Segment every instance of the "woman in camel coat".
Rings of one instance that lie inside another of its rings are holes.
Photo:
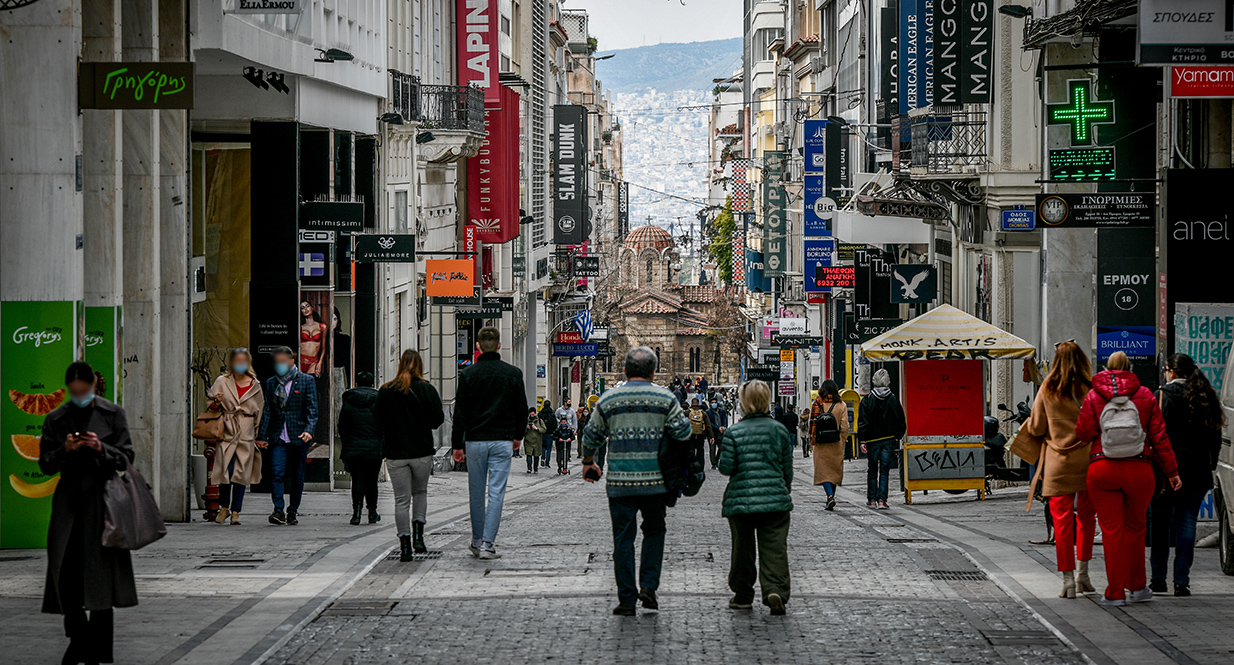
[[[849,421],[847,405],[841,400],[836,382],[829,379],[824,384],[811,409],[810,426],[810,440],[814,455],[814,484],[823,486],[827,496],[826,511],[834,510],[836,487],[842,485],[844,451],[851,428]],[[834,442],[821,442],[817,426],[821,413],[830,413],[835,419],[839,429],[839,440]]]
[[[227,371],[216,380],[208,392],[214,399],[210,409],[223,411],[224,438],[217,444],[210,482],[219,486],[219,511],[215,521],[222,525],[230,515],[232,525],[239,525],[244,494],[247,486],[261,481],[261,454],[255,443],[257,427],[261,421],[264,407],[264,397],[261,385],[251,367],[251,357],[246,349],[234,349],[230,354]]]
[[[1077,590],[1082,593],[1095,591],[1088,576],[1088,563],[1092,556],[1096,521],[1094,507],[1086,490],[1091,442],[1079,440],[1076,434],[1076,425],[1083,401],[1092,387],[1090,361],[1075,342],[1063,342],[1056,347],[1053,367],[1037,394],[1030,419],[1023,424],[1012,447],[1012,453],[1037,467],[1031,488],[1041,483],[1041,495],[1047,498],[1054,524],[1057,568],[1064,575],[1064,585],[1060,597],[1075,598]],[[1035,491],[1030,490],[1028,502],[1030,508]]]

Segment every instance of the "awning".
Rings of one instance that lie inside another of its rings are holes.
[[[1034,357],[1035,349],[1031,344],[1005,331],[949,305],[942,305],[862,344],[861,353],[871,359],[894,360],[942,359],[1009,359]]]

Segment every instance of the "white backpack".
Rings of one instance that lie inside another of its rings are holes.
[[[1115,395],[1104,407],[1099,418],[1102,452],[1105,457],[1118,459],[1135,457],[1144,453],[1146,434],[1141,423],[1138,409],[1128,396]]]

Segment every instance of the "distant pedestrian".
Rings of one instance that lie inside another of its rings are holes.
[[[303,494],[304,474],[309,446],[314,436],[318,418],[318,403],[315,377],[297,370],[295,363],[295,354],[289,347],[278,347],[273,354],[275,375],[265,381],[265,403],[257,444],[259,448],[271,448],[271,491],[274,510],[267,520],[272,524],[298,525],[298,511]],[[291,498],[284,513],[286,484]]]
[[[709,411],[713,414],[715,424],[718,430],[722,430],[729,425],[729,412],[723,403],[717,397],[713,396],[710,400],[710,407]]]
[[[836,504],[835,494],[837,486],[842,486],[844,453],[850,429],[847,405],[840,398],[838,383],[828,378],[823,384],[808,417],[809,433],[803,440],[803,446],[814,451],[814,484],[823,486],[827,497],[825,510],[833,511]]]
[[[546,399],[543,403],[542,407],[539,413],[541,420],[545,427],[544,438],[542,466],[547,469],[550,463],[553,445],[553,438],[557,425],[557,419],[551,405],[550,401]]]
[[[861,443],[861,451],[867,454],[868,469],[867,474],[867,505],[872,508],[887,509],[889,472],[899,448],[899,443],[906,431],[906,421],[902,406],[890,387],[890,374],[884,369],[879,369],[873,376],[874,389],[860,400],[857,435]]]
[[[248,486],[260,482],[262,465],[261,454],[255,442],[264,407],[264,396],[255,372],[251,369],[251,357],[247,349],[237,348],[230,351],[227,370],[214,382],[209,391],[212,398],[211,409],[223,411],[224,437],[215,447],[211,481],[218,486],[219,510],[214,522],[222,524],[230,518],[231,525],[240,525],[244,496]]]
[[[798,420],[798,434],[799,440],[806,442],[810,442],[811,438],[810,434],[811,430],[811,409],[807,408],[802,410]],[[803,457],[808,458],[810,455],[810,450],[812,446],[807,443],[803,448]]]
[[[95,394],[96,376],[89,364],[80,361],[70,364],[65,376],[69,399],[48,414],[43,424],[38,468],[47,478],[60,475],[51,504],[51,514],[47,537],[47,573],[41,612],[64,615],[65,635],[71,640],[61,662],[69,665],[113,662],[113,608],[136,606],[138,601],[129,550],[102,546],[105,515],[104,488],[108,479],[135,459],[124,409]]]
[[[545,426],[533,407],[529,411],[526,429],[524,435],[522,448],[526,457],[527,465],[527,473],[531,474],[538,472],[542,455],[542,449],[545,444],[544,434]]]
[[[495,559],[501,556],[494,546],[499,527],[513,452],[519,446],[525,431],[527,407],[522,371],[500,359],[500,332],[494,327],[484,327],[477,333],[477,344],[480,354],[475,363],[460,372],[457,383],[452,435],[455,462],[467,462],[472,539],[470,547],[473,556],[484,559]]]
[[[705,403],[708,399],[708,380],[703,376],[699,376],[696,383],[696,387],[699,400]]]
[[[1076,436],[1081,440],[1092,441],[1091,460],[1087,473],[1087,488],[1101,528],[1108,585],[1103,597],[1103,605],[1116,606],[1152,600],[1153,592],[1148,586],[1144,553],[1147,510],[1155,490],[1154,461],[1174,491],[1182,490],[1183,486],[1159,405],[1151,392],[1138,381],[1124,352],[1114,352],[1107,362],[1107,369],[1092,378],[1093,388],[1083,402],[1076,426]],[[1055,532],[1058,541],[1060,526],[1056,519]]]
[[[396,527],[400,546],[400,561],[411,561],[413,553],[427,553],[424,533],[427,516],[427,491],[432,469],[433,456],[438,448],[432,433],[444,423],[444,413],[439,393],[423,376],[423,359],[417,351],[408,349],[401,354],[396,375],[378,391],[376,413],[382,435],[382,451],[394,494]]]
[[[787,540],[793,503],[790,496],[793,474],[792,452],[787,429],[766,414],[771,392],[766,383],[754,379],[743,386],[739,395],[745,412],[752,414],[726,431],[721,445],[720,472],[730,478],[724,494],[722,515],[729,520],[733,553],[728,584],[735,595],[728,603],[731,609],[752,609],[757,558],[757,578],[761,587],[763,604],[769,606],[772,615],[785,615],[790,592]]]
[[[590,409],[585,400],[576,411],[576,420],[575,433],[577,449],[577,453],[581,461],[583,445],[582,438],[582,433],[585,427],[590,414]]]
[[[594,482],[604,473],[592,457],[600,450],[607,448],[608,475],[606,488],[613,528],[614,547],[613,556],[619,603],[612,614],[622,616],[635,616],[637,602],[641,601],[645,609],[658,610],[657,592],[662,566],[666,529],[665,518],[670,499],[658,458],[661,442],[667,437],[677,441],[687,441],[691,435],[691,422],[670,392],[651,383],[660,361],[649,347],[635,347],[628,352],[624,362],[625,384],[604,393],[596,404],[584,434],[584,479]],[[636,578],[634,548],[638,514],[642,516],[643,545],[638,574]]]
[[[374,387],[374,376],[368,372],[359,372],[356,377],[357,387],[346,391],[343,395],[337,426],[341,447],[340,457],[351,477],[352,516],[349,524],[360,525],[362,511],[367,500],[369,524],[380,522],[378,510],[378,481],[383,458],[381,429],[375,412],[378,401],[378,392]]]
[[[691,427],[690,444],[692,449],[701,450],[708,446],[715,446],[718,442],[714,429],[699,399],[695,397],[691,399],[687,414]],[[710,457],[712,468],[717,468],[718,460],[718,455]]]
[[[563,405],[555,411],[555,418],[560,423],[561,419],[565,418],[566,422],[569,427],[572,434],[578,429],[578,424],[577,413],[573,408],[571,399],[567,397],[563,400]],[[565,448],[565,456],[559,460],[559,464],[563,461],[568,464],[572,454],[571,446]],[[559,450],[559,456],[561,451]]]
[[[553,441],[558,457],[558,474],[569,474],[569,450],[574,442],[574,431],[570,426],[566,418],[563,415],[559,420],[558,425],[555,431]]]
[[[1034,402],[1031,416],[1021,427],[1012,448],[1016,455],[1036,466],[1031,488],[1037,488],[1040,482],[1042,496],[1046,497],[1053,518],[1057,568],[1063,575],[1063,587],[1059,598],[1075,598],[1077,594],[1095,591],[1089,576],[1089,562],[1092,558],[1096,519],[1086,480],[1090,457],[1091,441],[1076,436],[1076,425],[1081,405],[1092,387],[1089,359],[1074,341],[1057,344],[1051,370],[1044,380]],[[1030,508],[1036,491],[1030,491],[1026,509]]]
[[[796,411],[795,405],[791,405],[781,410],[777,419],[786,429],[790,436],[790,448],[795,450],[798,442],[796,435],[799,421]],[[801,443],[804,449],[808,444],[803,440]]]
[[[1165,592],[1172,531],[1175,556],[1173,571],[1174,596],[1190,596],[1189,573],[1194,554],[1197,516],[1204,498],[1213,487],[1213,475],[1222,443],[1223,414],[1218,396],[1205,376],[1191,357],[1185,354],[1173,354],[1167,359],[1165,375],[1168,382],[1161,390],[1161,408],[1171,446],[1177,460],[1183,489],[1167,489],[1152,500],[1151,509],[1151,545],[1152,587],[1154,592]]]

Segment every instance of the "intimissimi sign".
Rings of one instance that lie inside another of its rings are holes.
[[[498,9],[496,0],[457,0],[457,40],[459,84],[464,86],[474,84],[486,89],[485,102],[500,103],[496,79],[499,65],[497,16]]]

